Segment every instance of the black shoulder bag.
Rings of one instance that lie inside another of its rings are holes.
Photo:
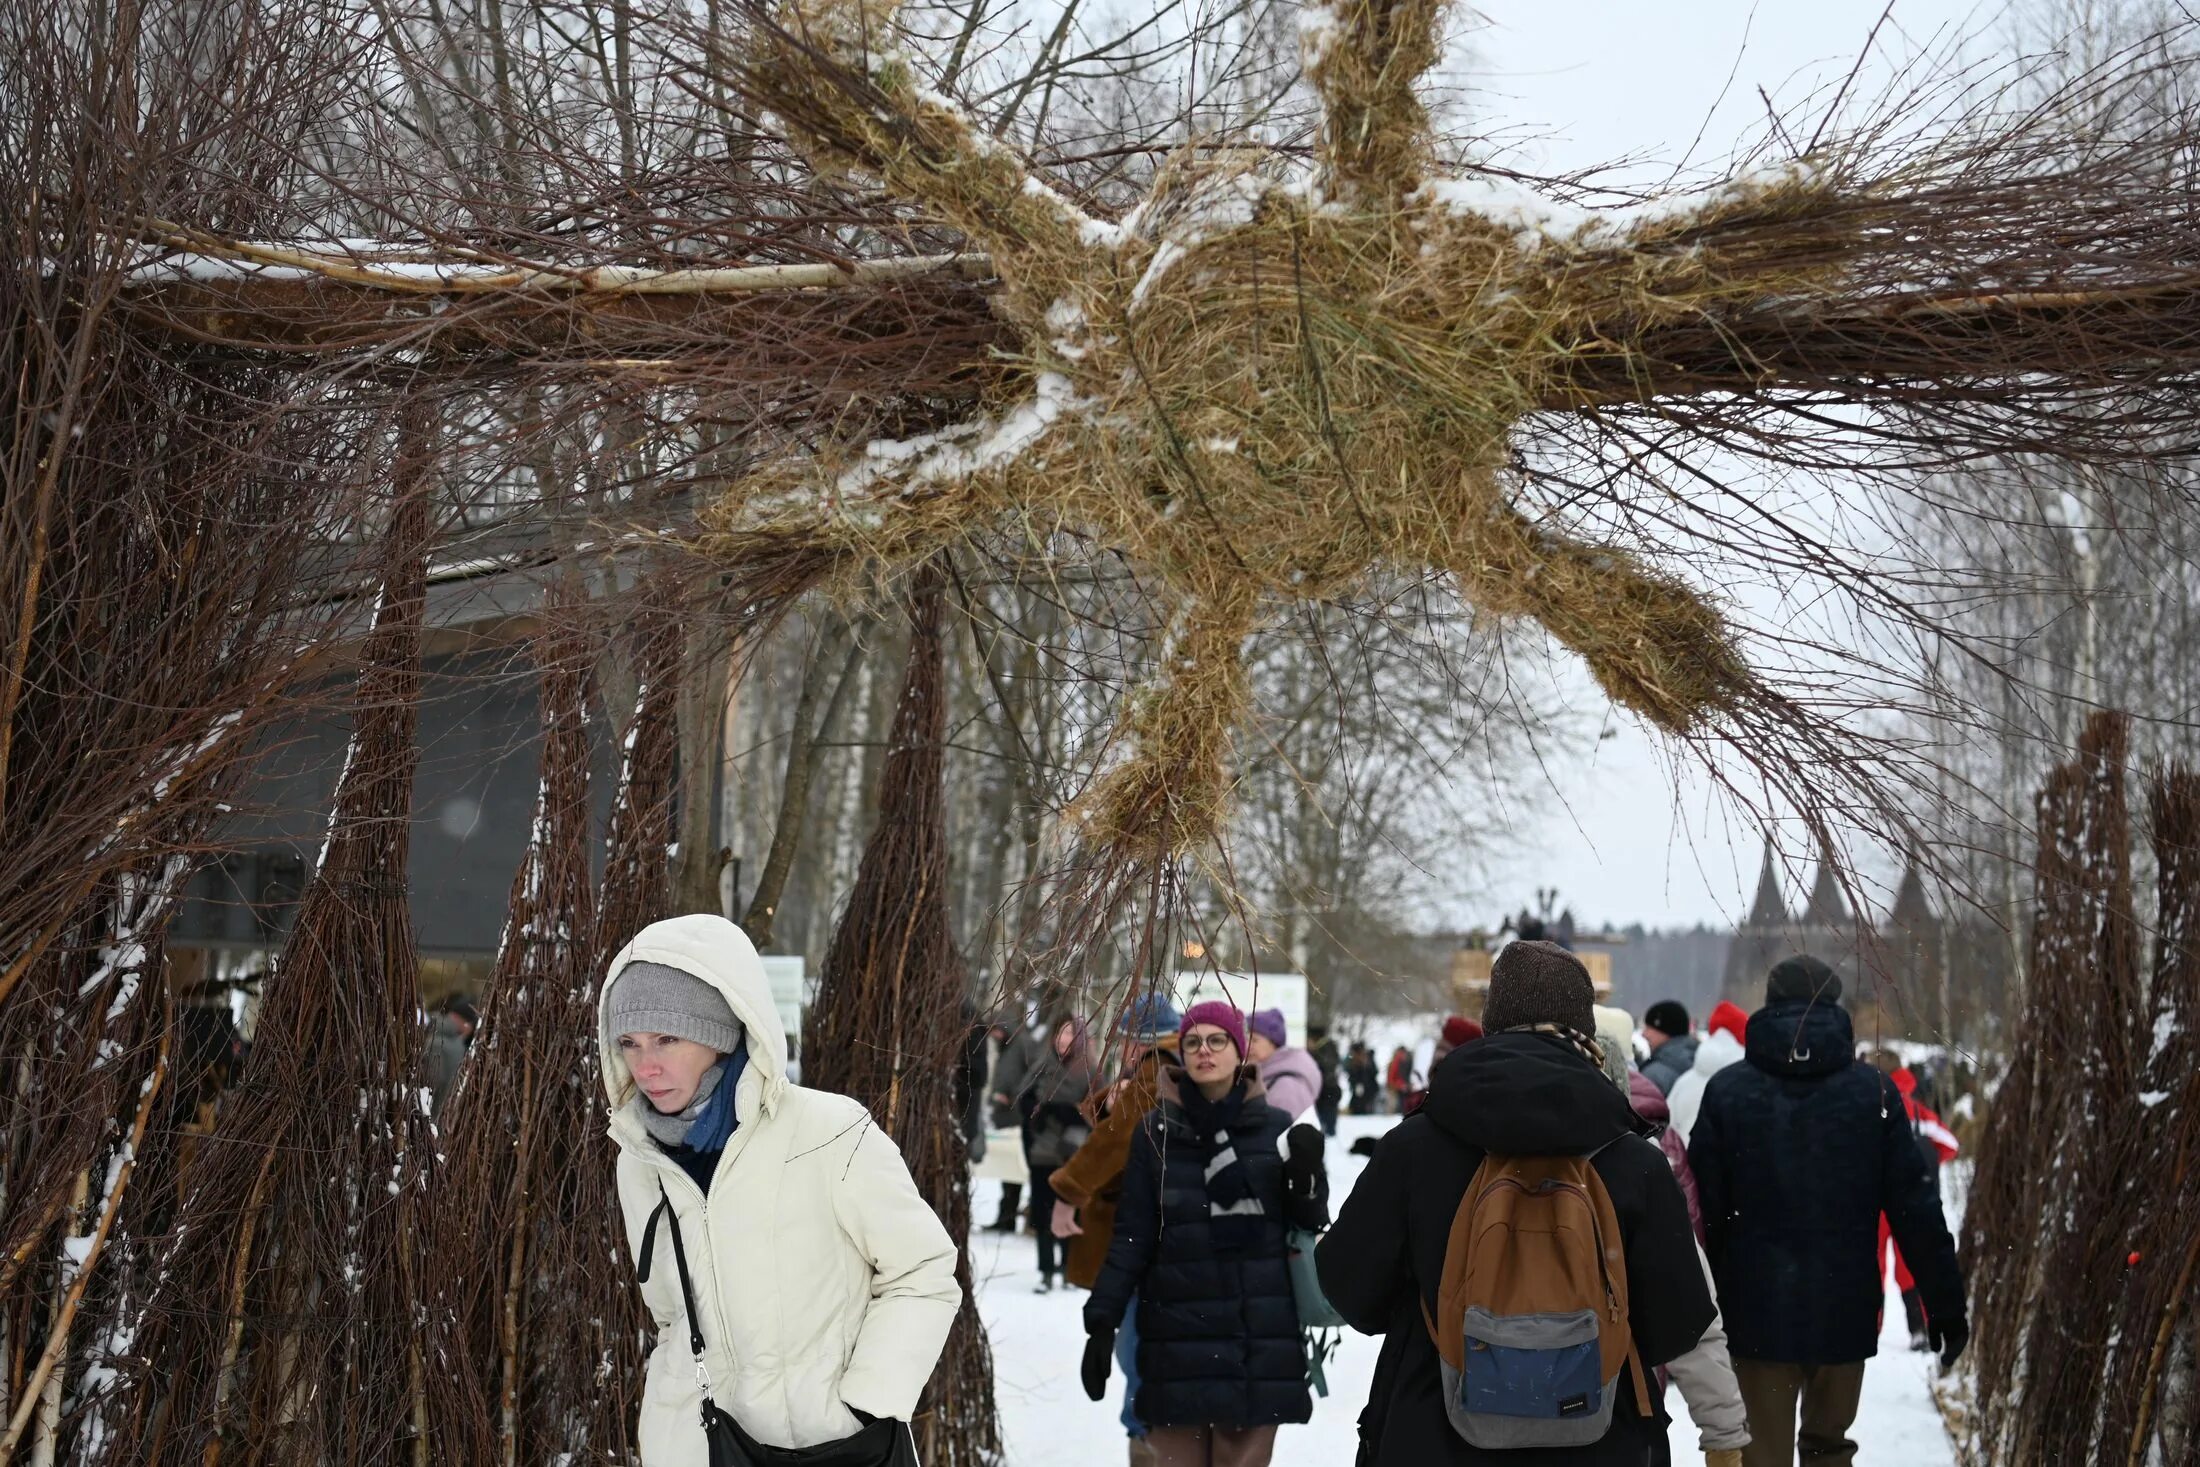
[[[704,1357],[704,1345],[679,1222],[661,1183],[660,1203],[646,1224],[636,1278],[646,1283],[651,1273],[656,1231],[660,1219],[670,1222],[673,1253],[701,1399],[701,1425],[708,1448],[708,1467],[918,1467],[913,1437],[907,1422],[857,1415],[863,1426],[849,1438],[805,1448],[779,1447],[756,1442],[731,1414],[715,1405]]]

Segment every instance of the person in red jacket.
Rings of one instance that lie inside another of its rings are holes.
[[[1412,1090],[1413,1064],[1411,1052],[1405,1046],[1397,1046],[1389,1062],[1385,1079],[1385,1088],[1389,1095],[1391,1113],[1403,1113],[1408,1094]]]
[[[1446,1018],[1432,1052],[1430,1071],[1431,1076],[1437,1064],[1455,1049],[1483,1036],[1482,1026],[1474,1020],[1454,1015]],[[1425,1103],[1428,1092],[1427,1083],[1428,1077],[1424,1076],[1424,1084],[1407,1095],[1402,1106],[1402,1113],[1408,1115],[1417,1114]]]
[[[1958,1140],[1934,1110],[1916,1099],[1917,1079],[1912,1071],[1898,1064],[1889,1075],[1901,1096],[1914,1134],[1936,1183],[1940,1167],[1960,1153]],[[1882,1278],[1890,1255],[1897,1285],[1901,1293],[1913,1351],[1925,1351],[1931,1348],[1927,1332],[1929,1321],[1917,1284],[1892,1237],[1890,1225],[1883,1213],[1879,1225]]]

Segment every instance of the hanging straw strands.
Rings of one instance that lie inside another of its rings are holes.
[[[2194,916],[2200,893],[2200,779],[2176,766],[2157,775],[2149,802],[2159,881],[2152,980],[2144,978],[2132,887],[2129,813],[2124,792],[2128,721],[2104,712],[2087,723],[2076,760],[2053,771],[2039,799],[2038,908],[2027,1009],[2011,1040],[2012,1067],[1996,1095],[1965,1213],[1963,1249],[1972,1291],[1975,1349],[1970,1447],[1982,1467],[2053,1461],[2200,1462],[2200,1432],[2158,1410],[2165,1398],[2188,1399],[2195,1328],[2191,1210],[2200,1203],[2200,1071],[2192,1064],[2200,998],[2195,992]],[[2186,1364],[2170,1373],[2173,1341],[2183,1340]]]

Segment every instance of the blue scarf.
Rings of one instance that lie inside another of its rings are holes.
[[[735,1099],[739,1081],[749,1062],[745,1039],[741,1046],[718,1062],[719,1082],[690,1124],[684,1144],[697,1151],[709,1153],[721,1151],[738,1126]]]

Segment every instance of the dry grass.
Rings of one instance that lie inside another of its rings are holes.
[[[1342,597],[1377,574],[1447,571],[1479,611],[1538,622],[1584,659],[1610,697],[1673,734],[1722,718],[1762,693],[1714,599],[1620,547],[1575,540],[1562,520],[1524,515],[1505,493],[1512,436],[1525,417],[1565,395],[1587,357],[1608,375],[1629,345],[1606,328],[1621,317],[1641,336],[1733,301],[1808,291],[1830,279],[1831,264],[1796,262],[1791,225],[1826,211],[1832,191],[1807,169],[1782,172],[1624,231],[1503,220],[1500,210],[1466,207],[1457,184],[1416,184],[1428,167],[1426,120],[1406,83],[1434,54],[1435,5],[1372,16],[1362,8],[1318,49],[1312,72],[1339,122],[1316,174],[1255,152],[1189,151],[1167,166],[1148,200],[1119,226],[1087,218],[910,78],[906,60],[868,45],[886,22],[877,13],[809,6],[744,62],[745,74],[821,167],[868,169],[991,248],[1025,352],[991,413],[957,431],[789,465],[745,483],[716,508],[715,550],[745,563],[798,544],[852,581],[917,562],[958,541],[988,534],[1069,534],[1117,551],[1154,576],[1176,635],[1164,673],[1123,715],[1135,752],[1083,804],[1092,838],[1195,847],[1220,827],[1231,737],[1248,710],[1238,647],[1280,605]]]

